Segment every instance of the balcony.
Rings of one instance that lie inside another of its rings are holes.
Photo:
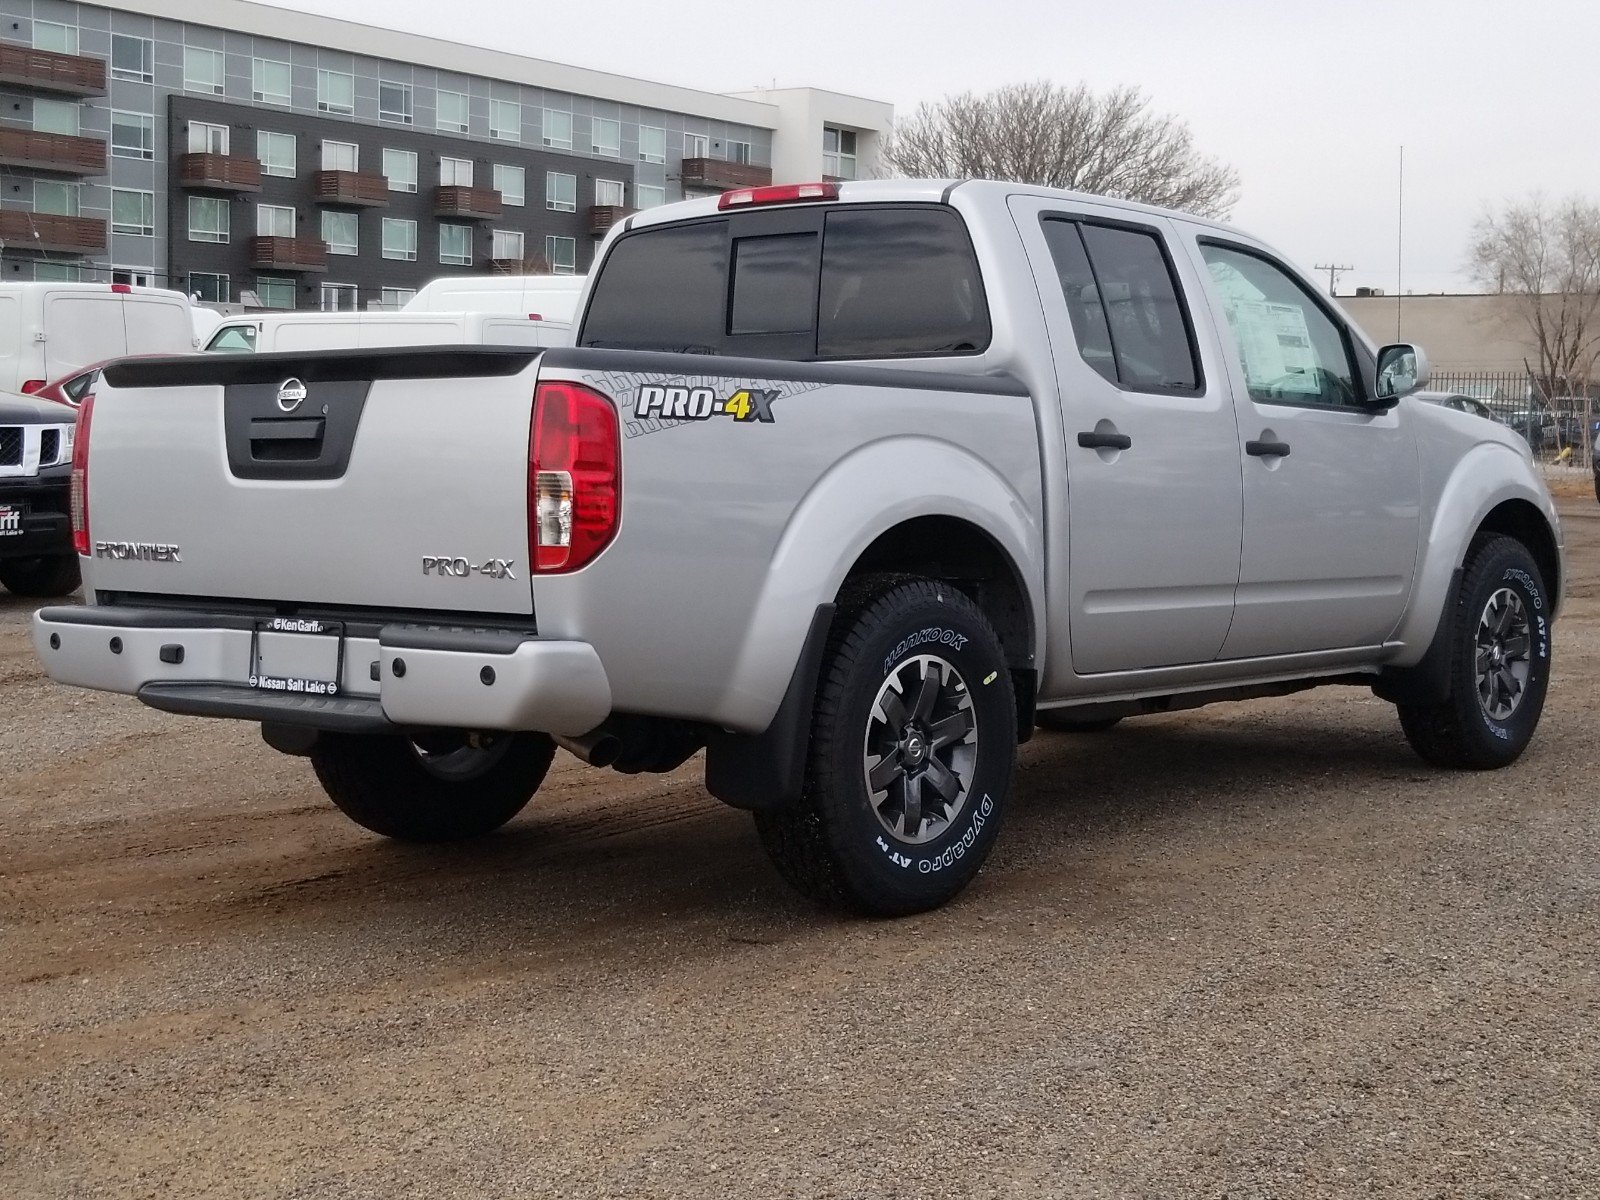
[[[249,244],[251,265],[255,268],[302,272],[324,272],[327,268],[327,245],[319,239],[260,236],[251,239]]]
[[[39,133],[13,128],[0,128],[0,166],[87,176],[104,174],[106,170],[106,143],[102,139],[63,134]]]
[[[491,219],[502,214],[502,205],[500,193],[492,189],[447,185],[436,188],[434,210],[436,217],[446,218]]]
[[[588,209],[588,231],[593,236],[604,236],[612,227],[637,211],[636,209],[618,205],[594,205]]]
[[[0,84],[77,97],[98,97],[106,94],[106,64],[102,59],[32,49],[28,47],[0,43]]]
[[[772,172],[770,167],[730,162],[712,158],[684,158],[682,167],[681,180],[683,186],[724,191],[740,188],[762,187],[771,185]]]
[[[259,192],[262,186],[262,176],[260,162],[254,158],[210,153],[189,153],[180,158],[180,185],[187,189],[238,193]]]
[[[318,173],[312,178],[317,204],[328,206],[363,207],[384,207],[390,203],[387,177],[378,174],[338,170],[326,170]]]
[[[97,253],[106,250],[107,223],[102,219],[8,210],[0,212],[0,239],[10,251],[29,251],[77,254]]]

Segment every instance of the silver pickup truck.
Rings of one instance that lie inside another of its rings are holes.
[[[1007,810],[1017,746],[1035,729],[1095,731],[1126,717],[1331,684],[1365,685],[1397,705],[1405,736],[1433,764],[1472,769],[1510,764],[1530,742],[1544,701],[1563,563],[1558,518],[1522,441],[1499,425],[1405,399],[1428,373],[1414,346],[1373,347],[1339,310],[1272,250],[1234,228],[1124,203],[1006,183],[891,181],[744,190],[633,215],[610,235],[582,299],[572,348],[456,348],[137,360],[112,366],[81,418],[73,468],[75,532],[89,603],[37,614],[36,651],[57,681],[127,693],[168,712],[258,721],[273,748],[306,756],[335,805],[381,835],[429,842],[483,834],[511,819],[540,787],[556,746],[620,771],[671,771],[703,748],[708,791],[753,813],[762,842],[787,880],[816,899],[883,916],[931,908],[961,891],[990,852]]]

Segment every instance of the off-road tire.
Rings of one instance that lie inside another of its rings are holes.
[[[1600,470],[1596,470],[1594,474],[1595,491],[1597,502],[1600,502]]]
[[[1037,727],[1051,732],[1074,733],[1097,733],[1109,730],[1121,721],[1121,717],[1090,719],[1072,718],[1070,709],[1038,711],[1035,715],[1035,723]]]
[[[439,766],[409,738],[402,736],[322,733],[309,755],[318,779],[332,802],[355,822],[376,833],[401,841],[424,843],[454,842],[484,835],[504,825],[525,806],[542,783],[554,753],[554,743],[544,734],[524,733],[485,735],[486,745],[476,766],[470,754],[461,770],[445,771],[446,757],[438,757]],[[435,743],[436,749],[445,750],[449,743]],[[473,749],[463,741],[462,751]]]
[[[80,586],[81,580],[78,557],[74,554],[43,557],[35,557],[0,560],[0,584],[14,594],[25,597],[52,598],[68,595]]]
[[[781,875],[798,891],[824,905],[882,918],[934,909],[959,893],[981,868],[1000,830],[1012,782],[1016,752],[1015,697],[1001,642],[973,600],[947,583],[918,578],[868,580],[842,595],[826,648],[814,711],[803,795],[796,805],[755,814],[762,844]],[[883,790],[872,790],[868,765],[900,772]],[[941,798],[953,778],[959,789],[959,804]],[[913,802],[917,804],[916,838],[907,837]],[[897,833],[879,811],[896,807]]]
[[[1548,686],[1551,661],[1550,600],[1539,567],[1524,545],[1509,536],[1484,533],[1473,541],[1458,588],[1442,619],[1448,650],[1449,693],[1440,703],[1397,705],[1402,729],[1413,749],[1429,763],[1446,768],[1489,769],[1507,766],[1524,752],[1536,729]],[[1487,633],[1490,644],[1495,641],[1489,607],[1494,597],[1513,595],[1527,629],[1526,646],[1525,658],[1507,661],[1507,672],[1524,660],[1528,666],[1511,712],[1496,715],[1480,693],[1480,666],[1496,665],[1499,661],[1479,652],[1479,640]]]

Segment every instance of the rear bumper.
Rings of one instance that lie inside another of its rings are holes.
[[[51,678],[65,684],[133,695],[163,711],[298,725],[321,729],[375,732],[416,727],[540,731],[576,737],[600,724],[611,710],[611,689],[598,655],[588,643],[539,639],[520,631],[387,625],[373,636],[346,636],[337,690],[329,695],[293,694],[250,687],[255,621],[230,615],[82,606],[41,608],[32,622],[35,649]]]

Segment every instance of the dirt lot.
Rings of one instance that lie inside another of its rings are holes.
[[[748,819],[710,800],[693,770],[632,781],[562,760],[536,803],[499,838],[444,853],[403,848],[363,833],[327,805],[303,761],[276,755],[247,727],[165,717],[126,699],[51,687],[26,643],[27,604],[0,600],[0,1197],[435,1197],[568,1196],[1599,1196],[1600,831],[1595,674],[1600,661],[1600,506],[1576,484],[1564,501],[1571,574],[1546,719],[1533,749],[1513,770],[1477,775],[1436,773],[1410,755],[1390,708],[1355,688],[1130,723],[1105,736],[1042,736],[1023,749],[1019,794],[995,859],[961,900],[938,914],[888,924],[821,917],[786,892],[762,858]]]

